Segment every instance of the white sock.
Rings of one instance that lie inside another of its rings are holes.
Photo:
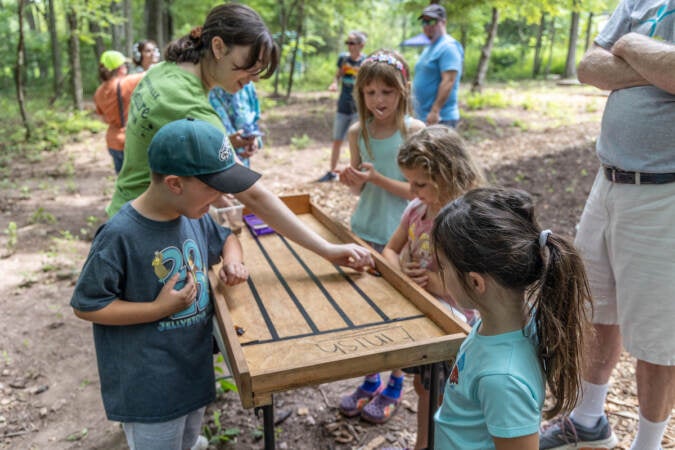
[[[570,416],[577,424],[587,428],[591,428],[595,426],[600,418],[604,415],[604,406],[609,386],[609,384],[605,384],[599,385],[590,383],[582,379],[582,387],[580,395],[580,399]]]
[[[639,413],[638,432],[629,450],[659,450],[661,447],[661,442],[670,418],[670,416],[661,422],[655,423],[645,419],[641,412]]]

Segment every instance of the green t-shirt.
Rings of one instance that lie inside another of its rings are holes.
[[[150,171],[148,163],[147,149],[154,134],[164,125],[172,121],[191,117],[209,122],[226,132],[218,115],[208,101],[208,94],[199,78],[170,62],[162,62],[150,69],[138,85],[132,94],[126,131],[126,139],[124,149],[124,163],[116,182],[112,200],[105,210],[111,218],[127,202],[136,198],[147,188],[150,182]]]

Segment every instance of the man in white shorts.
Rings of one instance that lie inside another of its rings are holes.
[[[595,333],[585,353],[585,369],[580,400],[570,416],[556,419],[540,435],[540,449],[613,448],[617,443],[604,411],[610,376],[619,359],[623,346],[637,361],[636,375],[639,407],[638,431],[631,446],[631,450],[658,450],[675,402],[675,271],[675,44],[675,0],[622,0],[606,26],[596,39],[594,48],[585,55],[577,69],[580,81],[611,91],[604,112],[600,136],[597,142],[597,154],[602,164],[581,217],[576,243],[584,258],[595,303],[593,318]]]

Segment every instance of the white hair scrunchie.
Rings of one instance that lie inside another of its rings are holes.
[[[543,249],[546,245],[548,240],[548,236],[552,234],[552,232],[550,229],[546,229],[541,231],[538,240],[540,248]]]

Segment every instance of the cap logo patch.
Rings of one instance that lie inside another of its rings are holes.
[[[222,144],[219,150],[218,154],[219,160],[229,162],[233,159],[233,148],[228,137],[226,135],[223,140]]]

